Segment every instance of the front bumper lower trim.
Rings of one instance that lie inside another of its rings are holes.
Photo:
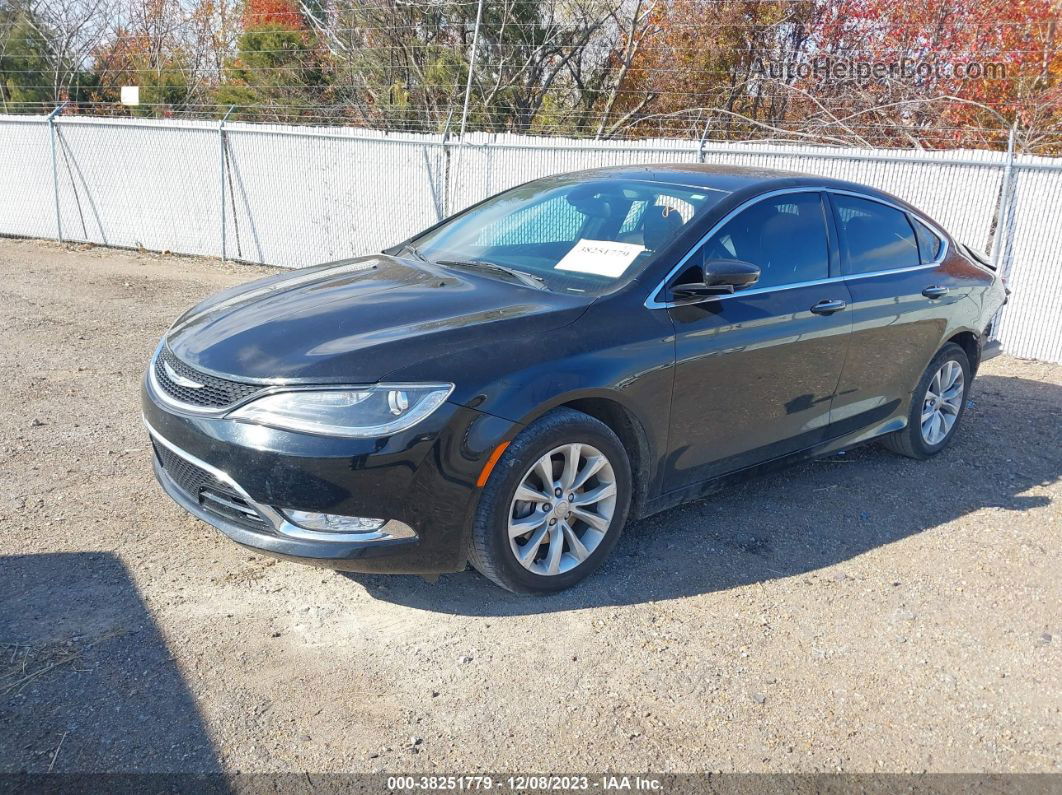
[[[143,418],[144,424],[153,441],[193,465],[205,471],[230,487],[254,509],[268,526],[272,533],[249,529],[205,508],[197,499],[180,488],[161,465],[157,456],[153,457],[155,473],[160,484],[169,496],[192,515],[217,529],[235,542],[273,554],[289,557],[329,560],[337,560],[390,551],[397,545],[405,546],[417,542],[417,535],[408,525],[392,519],[375,531],[359,533],[335,533],[310,530],[294,524],[275,508],[256,501],[230,475],[183,450],[165,438]]]

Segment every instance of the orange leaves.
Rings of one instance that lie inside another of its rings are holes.
[[[635,130],[641,134],[703,134],[730,138],[776,136],[880,146],[980,146],[1004,144],[1009,124],[1052,130],[1062,129],[1062,0],[921,0],[912,4],[892,0],[673,0],[655,4],[643,42],[623,78],[615,111],[636,113]],[[613,63],[620,63],[623,41],[613,51]],[[834,63],[845,67],[837,73],[827,68]]]
[[[956,130],[961,141],[961,127],[1000,125],[999,115],[1010,121],[1017,119],[1021,126],[1062,121],[1062,108],[1058,103],[1057,83],[1062,69],[1062,44],[1059,40],[1057,3],[1052,0],[925,0],[916,4],[899,4],[889,0],[852,0],[854,7],[847,35],[858,42],[858,49],[877,59],[913,58],[950,65],[950,71],[935,76],[917,88],[926,97],[953,96],[965,101],[942,102],[938,117],[941,124]],[[968,69],[974,62],[990,68]]]
[[[298,4],[297,0],[247,0],[244,11],[243,26],[245,30],[269,27],[276,27],[294,30],[303,30],[305,26],[305,21]]]

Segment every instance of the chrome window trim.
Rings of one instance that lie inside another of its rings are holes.
[[[930,263],[930,264],[844,276],[830,277],[824,279],[795,282],[791,284],[760,288],[754,288],[717,296],[711,296],[710,301],[727,300],[739,297],[777,292],[812,286],[844,282],[934,268],[940,263]],[[657,306],[649,306],[647,301],[648,308],[659,308],[686,305],[681,303],[671,302]]]
[[[919,212],[912,211],[893,202],[880,198],[871,196],[855,191],[831,188],[826,188],[825,191],[834,194],[847,195],[888,206],[916,219],[922,223],[939,238],[942,244],[939,254],[933,261],[919,266],[875,272],[873,275],[880,275],[885,273],[900,272],[938,266],[946,257],[949,250],[949,239],[942,229]],[[846,278],[857,278],[864,274],[851,274]],[[918,235],[912,226],[912,231],[916,236],[916,244]]]
[[[856,274],[843,274],[839,276],[762,288],[754,288],[707,299],[711,301],[726,300],[737,297],[775,292],[810,286],[855,280],[933,268],[937,267],[946,257],[950,249],[949,239],[937,225],[920,214],[903,207],[889,200],[850,190],[821,186],[805,186],[775,190],[751,198],[729,212],[708,230],[669,273],[650,292],[643,306],[649,309],[664,309],[682,304],[656,300],[672,278],[676,276],[699,249],[727,223],[740,213],[759,202],[779,196],[812,192],[848,195],[885,205],[918,219],[940,238],[942,245],[939,255],[933,262],[916,266]]]
[[[937,227],[922,216],[916,213],[908,212],[911,221],[917,222],[921,224],[933,235],[937,238],[940,244],[940,250],[942,254],[937,254],[933,261],[935,264],[943,259],[942,255],[947,250],[948,242],[946,238]],[[918,229],[915,228],[916,243],[918,240]],[[921,249],[919,243],[919,252],[921,256]]]

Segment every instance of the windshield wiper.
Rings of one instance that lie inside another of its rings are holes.
[[[545,289],[545,279],[540,276],[529,273],[494,263],[481,260],[439,260],[438,264],[451,267],[486,270],[507,275],[517,279],[529,286]]]
[[[429,260],[417,249],[417,247],[409,243],[407,243],[402,245],[396,253],[400,254],[403,252],[408,252],[421,261],[429,264]]]

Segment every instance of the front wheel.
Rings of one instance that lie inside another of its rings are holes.
[[[936,354],[913,392],[907,428],[884,437],[883,442],[893,452],[916,459],[925,459],[939,452],[950,443],[957,430],[965,410],[972,376],[968,357],[961,346],[949,342]]]
[[[620,440],[607,425],[583,413],[568,409],[555,409],[524,429],[507,448],[483,489],[471,539],[468,559],[482,574],[504,588],[519,593],[549,593],[567,588],[586,577],[603,562],[616,542],[627,519],[631,498],[631,472],[629,460]]]

